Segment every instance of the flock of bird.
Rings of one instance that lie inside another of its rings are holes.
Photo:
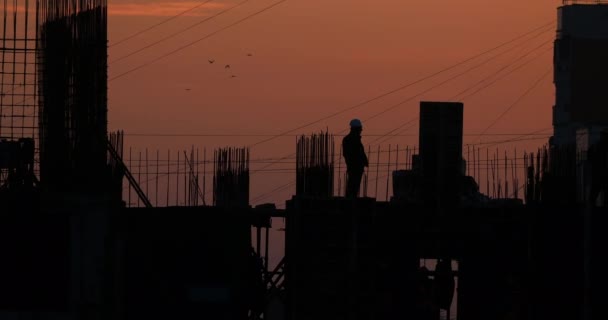
[[[224,67],[225,70],[229,70],[231,69],[231,65],[230,64],[226,64]],[[210,59],[208,60],[209,64],[214,64],[215,62],[215,60],[214,59]],[[252,53],[248,53],[247,55],[248,57],[252,57],[253,55]],[[229,77],[232,78],[236,78],[237,76],[233,74]]]
[[[226,64],[224,67],[224,68],[226,71],[230,71],[231,70],[231,66],[230,64]],[[215,59],[211,58],[207,60],[209,64],[213,64],[217,61]],[[235,78],[238,76],[234,74],[232,74],[231,73],[230,78]],[[252,57],[253,55],[252,53],[248,53],[247,55],[248,57]],[[185,88],[185,91],[191,91],[191,88]]]

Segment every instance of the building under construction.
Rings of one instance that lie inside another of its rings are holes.
[[[173,156],[177,171],[170,167],[171,152],[161,164],[159,152],[152,161],[125,161],[124,135],[107,131],[107,0],[28,0],[2,2],[0,132],[0,293],[0,319],[324,319],[600,319],[599,293],[607,284],[601,244],[607,242],[605,233],[608,192],[608,139],[602,119],[605,97],[593,65],[608,42],[608,29],[601,18],[608,12],[608,4],[566,4],[559,9],[555,80],[557,91],[554,113],[555,135],[548,147],[513,158],[463,148],[463,103],[420,102],[419,149],[396,149],[394,168],[389,154],[386,170],[392,179],[392,194],[381,201],[378,193],[379,165],[373,182],[366,174],[359,199],[344,199],[342,174],[333,136],[327,132],[299,138],[296,144],[296,193],[281,211],[272,204],[249,206],[250,151],[246,148],[215,149],[211,165],[213,204],[205,204],[206,161],[194,149]],[[273,218],[285,218],[285,254],[275,266],[269,263],[269,233]],[[368,197],[368,189],[375,183],[375,198]],[[406,167],[399,167],[399,153]]]

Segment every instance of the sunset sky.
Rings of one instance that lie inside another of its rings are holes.
[[[219,146],[247,146],[288,130],[310,123],[453,65],[549,23],[546,27],[524,38],[440,75],[373,102],[252,148],[251,158],[279,158],[295,152],[295,134],[307,134],[326,129],[337,134],[346,129],[351,118],[361,118],[364,125],[364,144],[371,144],[378,137],[417,117],[419,100],[448,100],[469,87],[457,100],[489,82],[480,82],[502,68],[503,73],[526,63],[491,86],[465,99],[465,143],[479,143],[481,137],[470,135],[481,133],[503,113],[502,117],[481,138],[481,142],[514,138],[495,134],[550,132],[551,119],[554,91],[550,71],[552,67],[552,41],[555,36],[556,9],[562,0],[509,1],[503,0],[288,0],[254,17],[133,72],[125,73],[216,31],[280,0],[216,0],[130,40],[118,42],[139,31],[195,6],[202,1],[132,0],[109,0],[109,125],[111,130],[123,129],[127,134],[126,147],[135,151],[144,149],[177,150],[193,146],[210,150]],[[296,174],[276,171],[252,175],[251,195],[253,199],[294,179]],[[239,3],[240,6],[129,57],[122,57]],[[417,125],[398,136],[382,144],[417,145]],[[472,67],[470,72],[368,121],[367,119]],[[293,192],[293,187],[260,200],[282,204]],[[508,148],[533,148],[546,142],[545,138],[504,145]],[[504,51],[499,57],[488,59]],[[528,90],[528,94],[515,103]]]

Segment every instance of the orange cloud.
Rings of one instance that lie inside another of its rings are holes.
[[[173,16],[179,14],[200,4],[202,2],[190,1],[177,2],[166,1],[147,3],[110,3],[108,6],[108,15],[129,16]],[[194,17],[206,16],[213,10],[226,7],[225,4],[211,2],[185,14],[184,16],[196,16]]]

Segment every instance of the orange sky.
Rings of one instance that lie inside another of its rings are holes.
[[[323,117],[425,76],[518,36],[555,19],[560,0],[511,1],[501,0],[331,0],[289,0],[275,8],[160,61],[109,83],[110,130],[122,129],[128,133],[185,134],[276,134]],[[541,56],[496,84],[465,101],[465,133],[480,133],[527,89],[552,67],[551,44],[555,27],[551,27],[534,39],[451,82],[368,122],[367,118],[460,72],[482,62],[492,55],[485,56],[434,79],[424,82],[383,99],[297,132],[306,134],[327,128],[336,134],[346,128],[350,118],[357,117],[364,121],[364,145],[374,140],[370,135],[385,133],[418,116],[418,101],[448,99],[520,56],[545,43],[541,50],[534,51],[528,57]],[[138,0],[109,0],[110,62],[240,1],[218,0],[147,33],[116,46],[112,43],[195,5],[198,1]],[[555,95],[550,74],[525,98],[490,129],[488,133],[526,133],[551,127],[551,109]],[[178,36],[126,59],[110,64],[109,74],[111,78],[214,31],[278,0],[251,0],[242,6]],[[241,146],[261,141],[265,137],[153,137],[127,136],[127,147],[167,150],[194,147]],[[295,137],[288,136],[252,148],[252,158],[280,157],[295,151]],[[294,179],[294,173],[265,173],[252,176],[252,198]],[[413,136],[391,139],[385,143],[417,144],[417,128],[408,132]],[[294,192],[292,188],[264,200],[280,203]],[[544,140],[518,144],[518,148],[537,146]],[[482,141],[506,139],[502,136],[486,136]],[[466,136],[465,143],[477,143],[478,137]],[[207,59],[216,59],[215,64],[208,64]]]

